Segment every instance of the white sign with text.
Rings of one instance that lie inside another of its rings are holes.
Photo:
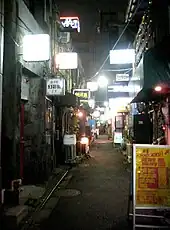
[[[46,82],[46,95],[53,96],[61,96],[65,95],[65,79],[61,78],[50,78],[52,79],[47,79]]]

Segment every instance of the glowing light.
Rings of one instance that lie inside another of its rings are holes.
[[[135,59],[135,53],[134,49],[123,49],[119,50],[110,50],[110,64],[125,64],[134,63]]]
[[[94,99],[90,99],[89,98],[88,103],[91,108],[94,108],[95,106],[95,100]]]
[[[102,88],[107,86],[108,85],[108,81],[106,77],[104,76],[100,76],[98,80],[98,86]]]
[[[87,137],[82,137],[80,141],[81,144],[88,145],[89,141]]]
[[[81,117],[79,118],[83,117],[83,112],[79,111],[78,113],[78,117]]]
[[[64,52],[56,54],[55,58],[55,62],[56,68],[58,68],[62,70],[69,69],[77,69],[78,63],[78,54],[75,52]]]
[[[97,82],[87,82],[87,89],[88,89],[92,92],[97,91],[98,90],[98,86]]]
[[[50,36],[47,34],[28,34],[30,35],[25,35],[23,38],[23,60],[26,61],[30,62],[35,61],[35,62],[40,61],[45,61],[49,60],[50,56]]]
[[[158,92],[162,91],[162,87],[160,86],[156,86],[155,89],[156,92]]]
[[[108,107],[109,104],[108,101],[105,101],[104,104],[105,107]]]
[[[166,128],[164,125],[162,128],[165,132]]]
[[[93,117],[96,118],[100,117],[100,111],[97,111],[97,110],[93,112]]]

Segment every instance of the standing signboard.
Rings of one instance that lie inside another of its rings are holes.
[[[46,95],[51,96],[64,96],[65,94],[65,79],[58,77],[59,78],[55,78],[47,79],[46,82]]]
[[[114,135],[114,144],[121,144],[122,142],[123,137],[122,136],[122,132],[115,132]]]
[[[144,227],[146,226],[136,225],[136,210],[155,209],[170,210],[170,146],[136,144],[133,147],[133,229],[136,229],[136,227]],[[151,226],[154,228],[158,228],[158,226]]]

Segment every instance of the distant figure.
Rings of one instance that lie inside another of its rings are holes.
[[[111,124],[108,124],[107,131],[108,137],[108,141],[112,136],[112,129]]]

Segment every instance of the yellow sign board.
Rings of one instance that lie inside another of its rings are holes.
[[[135,189],[135,193],[136,207],[142,207],[165,208],[170,208],[170,146],[146,145],[134,145],[134,162],[135,166],[134,167]]]
[[[84,99],[88,99],[89,95],[88,96],[88,92],[75,92],[75,94],[76,96]]]

